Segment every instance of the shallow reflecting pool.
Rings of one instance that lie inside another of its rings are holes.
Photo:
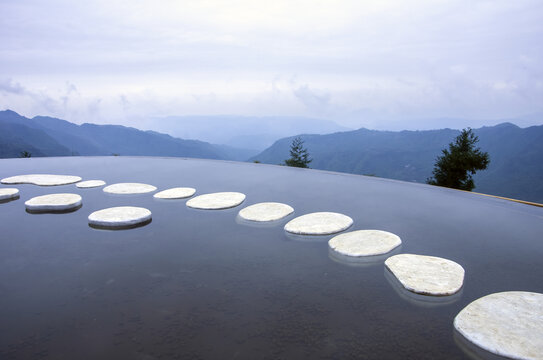
[[[376,178],[258,164],[169,158],[104,157],[0,160],[0,177],[37,173],[76,175],[86,179],[101,179],[109,183],[138,182],[156,186],[158,191],[174,187],[195,187],[195,196],[215,192],[241,192],[247,196],[241,205],[227,210],[198,210],[186,207],[187,199],[167,200],[153,198],[153,194],[117,195],[102,192],[103,187],[80,189],[74,184],[51,187],[28,185],[0,185],[20,189],[20,199],[0,203],[0,359],[297,359],[301,358],[322,359],[464,359],[473,354],[453,330],[453,319],[460,310],[475,299],[494,292],[517,290],[543,293],[543,209],[449,189]],[[443,257],[459,263],[466,271],[464,288],[449,299],[429,299],[404,292],[384,268],[384,257],[358,263],[331,256],[326,242],[334,235],[305,237],[285,233],[282,227],[296,216],[323,211],[343,213],[355,221],[349,230],[374,229],[390,231],[403,239],[400,252]],[[91,229],[86,218],[94,211],[115,206],[137,206],[152,210],[152,221],[144,226],[123,230]],[[74,212],[58,214],[32,214],[25,211],[24,202],[35,196],[64,192],[79,194],[83,197],[82,207]],[[244,206],[271,201],[292,205],[294,213],[279,221],[260,225],[239,220],[237,214]]]

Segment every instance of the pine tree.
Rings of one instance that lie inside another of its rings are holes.
[[[427,179],[428,184],[453,188],[470,191],[475,187],[472,176],[476,171],[486,169],[490,161],[488,152],[482,152],[480,148],[475,148],[475,144],[478,142],[478,138],[473,132],[471,128],[461,130],[461,134],[456,137],[455,141],[449,144],[449,149],[442,149],[443,155],[438,157],[434,166],[432,178]]]
[[[303,146],[304,142],[300,137],[295,137],[292,142],[290,149],[290,159],[285,160],[284,164],[293,167],[308,168],[308,164],[313,160],[309,158],[308,150]]]

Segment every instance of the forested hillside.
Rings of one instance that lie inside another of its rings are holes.
[[[448,129],[425,131],[406,131],[396,132],[362,129],[325,135],[301,135],[313,160],[310,167],[319,169],[377,176],[408,181],[423,182],[431,176],[435,159],[461,131]],[[495,126],[479,128],[474,130],[479,139],[478,146],[489,153],[491,161],[487,170],[477,173],[475,177],[475,191],[539,202],[543,201],[543,126],[534,126],[526,128],[520,128],[513,124],[506,123]],[[289,157],[289,148],[293,137],[279,140],[260,154],[250,159],[271,164],[279,164]]]

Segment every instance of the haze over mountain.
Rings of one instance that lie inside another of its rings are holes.
[[[398,132],[369,130],[363,128],[358,130],[325,135],[301,135],[313,160],[309,167],[318,169],[370,175],[408,181],[423,182],[432,175],[432,170],[436,159],[461,131],[449,129],[422,131],[402,131]],[[543,125],[521,128],[509,122],[494,126],[481,128],[473,130],[480,140],[477,145],[490,154],[490,164],[487,170],[478,172],[474,178],[476,187],[475,191],[543,203]],[[271,164],[279,164],[289,157],[289,150],[293,137],[280,139],[269,148],[250,159]]]
[[[116,125],[103,125],[87,124],[77,125],[64,120],[48,117],[39,116],[29,119],[9,110],[0,111],[0,158],[13,157],[19,157],[21,151],[28,151],[34,156],[104,155],[110,155],[115,154],[128,155],[172,156],[218,159],[238,159],[240,150],[222,146],[216,146],[202,141],[177,139],[168,135],[152,131],[143,131],[133,128]]]
[[[272,145],[277,139],[302,133],[323,134],[351,130],[332,121],[312,118],[280,116],[253,117],[247,116],[223,115],[221,116],[173,116],[162,118],[154,118],[135,123],[140,127],[144,129],[157,131],[169,134],[175,137],[186,139],[196,139],[216,144],[222,144],[238,148],[247,149],[263,150]]]

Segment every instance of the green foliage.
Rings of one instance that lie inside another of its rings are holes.
[[[262,163],[258,160],[254,160],[253,163]]]
[[[21,151],[20,154],[20,158],[29,158],[33,155],[30,152],[26,151]]]
[[[478,142],[478,138],[473,132],[471,128],[461,130],[461,134],[456,137],[455,141],[449,144],[449,149],[442,149],[443,155],[438,157],[434,166],[432,178],[427,179],[427,184],[442,186],[470,191],[475,187],[472,176],[476,171],[486,169],[490,161],[488,152],[482,152],[480,148],[475,148],[475,144]]]
[[[308,168],[308,164],[313,160],[309,158],[308,150],[303,146],[304,142],[300,137],[295,137],[291,144],[290,151],[290,158],[284,161],[285,165],[293,167]]]

